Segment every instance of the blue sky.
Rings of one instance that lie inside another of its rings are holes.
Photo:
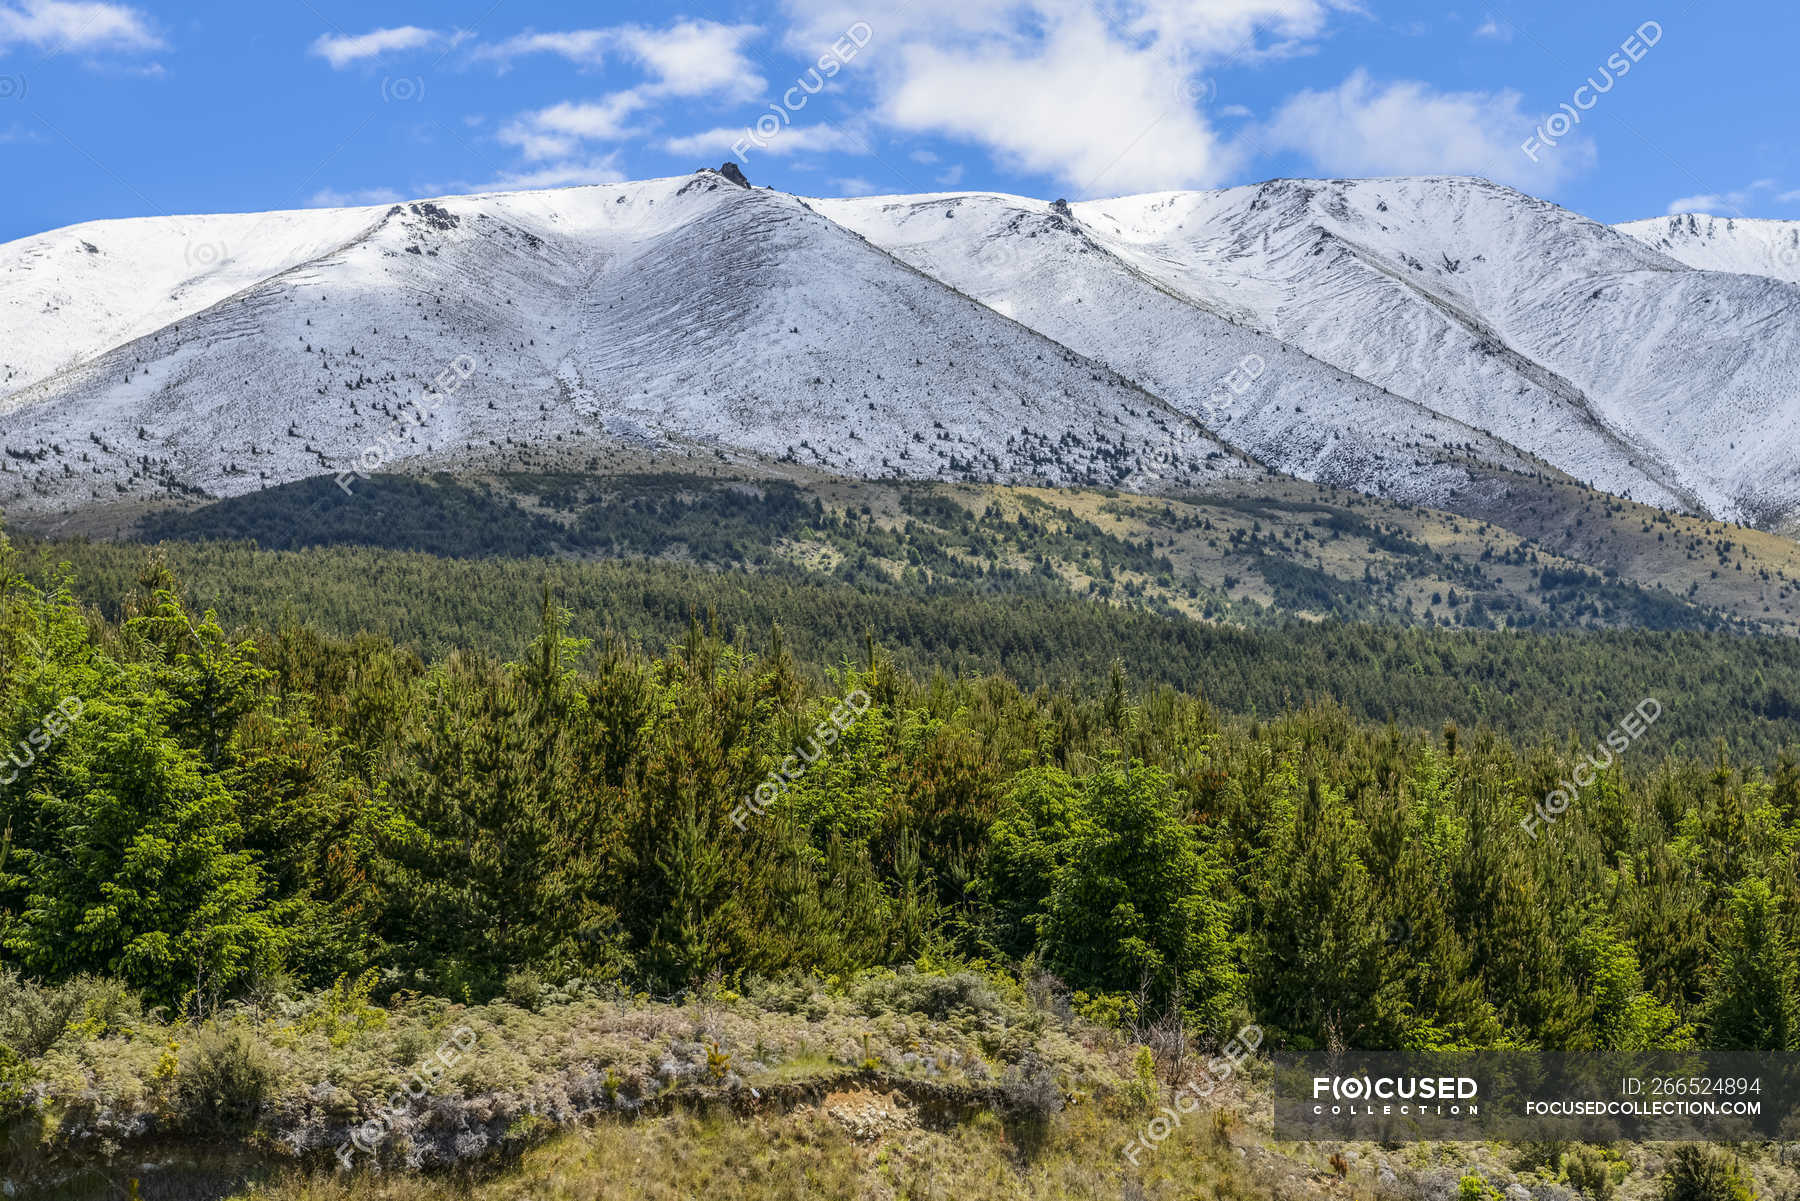
[[[893,7],[852,0],[778,0],[655,7],[514,0],[326,0],[78,2],[0,1],[0,241],[96,217],[281,208],[669,175],[736,157],[752,181],[810,195],[983,188],[1067,198],[1240,183],[1281,175],[1484,174],[1608,222],[1681,211],[1800,219],[1800,154],[1790,53],[1800,39],[1800,7],[1787,0],[1710,4],[1680,0],[1513,0],[1458,8],[1399,0],[928,0]]]

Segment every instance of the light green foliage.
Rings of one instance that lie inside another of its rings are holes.
[[[1009,821],[996,826],[987,893],[1028,889],[1024,922],[1034,927],[1045,965],[1068,977],[1120,993],[1147,985],[1158,999],[1176,999],[1209,1029],[1221,1029],[1241,1001],[1241,982],[1233,962],[1221,869],[1217,859],[1183,820],[1170,777],[1159,769],[1112,763],[1075,785],[1050,770],[1033,777],[1013,798]]]
[[[1457,1201],[1498,1201],[1503,1196],[1498,1189],[1492,1187],[1479,1172],[1468,1172],[1461,1176],[1458,1182]]]
[[[1693,1031],[1682,1023],[1673,1009],[1645,991],[1634,948],[1621,940],[1598,915],[1577,934],[1572,950],[1584,989],[1592,999],[1594,1049],[1629,1051],[1679,1049],[1692,1044]]]
[[[1733,891],[1707,1003],[1710,1045],[1720,1049],[1781,1051],[1794,1049],[1797,1034],[1795,1015],[1795,967],[1792,949],[1782,930],[1771,889],[1761,879],[1746,880]]]
[[[1755,1192],[1740,1173],[1732,1157],[1728,1153],[1703,1145],[1688,1144],[1678,1148],[1671,1154],[1660,1183],[1660,1201],[1753,1201]]]
[[[0,895],[17,900],[17,916],[3,927],[4,946],[27,970],[53,976],[104,969],[165,1003],[188,997],[195,1006],[212,1007],[277,961],[286,938],[256,858],[244,849],[238,805],[217,770],[228,758],[232,724],[257,703],[256,693],[267,674],[249,663],[255,648],[228,643],[210,618],[195,624],[170,591],[153,589],[152,616],[129,620],[119,638],[133,656],[120,666],[86,640],[62,596],[42,597],[15,579],[8,584],[8,601],[26,630],[47,631],[48,658],[14,660],[12,721],[24,721],[48,690],[80,697],[80,715],[0,800],[14,836]]]
[[[376,969],[369,969],[353,981],[346,975],[340,975],[331,987],[319,996],[296,1027],[303,1033],[322,1033],[333,1046],[342,1045],[367,1031],[381,1028],[387,1020],[386,1011],[372,1004],[369,998],[380,973]]]

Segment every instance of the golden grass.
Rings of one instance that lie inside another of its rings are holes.
[[[988,1114],[938,1130],[903,1123],[877,1137],[858,1139],[821,1107],[804,1106],[788,1112],[749,1118],[681,1113],[636,1122],[608,1118],[551,1139],[499,1174],[481,1180],[378,1176],[292,1175],[238,1196],[266,1201],[590,1201],[687,1201],[701,1197],[751,1201],[816,1201],[825,1197],[876,1201],[1119,1201],[1120,1197],[1156,1201],[1262,1201],[1298,1172],[1325,1189],[1334,1183],[1308,1168],[1257,1171],[1254,1164],[1277,1162],[1260,1151],[1246,1159],[1216,1138],[1209,1123],[1196,1122],[1130,1166],[1119,1150],[1136,1132],[1135,1121],[1088,1106],[1065,1111],[1039,1139]]]

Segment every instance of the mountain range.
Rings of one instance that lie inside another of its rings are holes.
[[[1570,481],[1672,511],[1794,534],[1800,520],[1800,223],[1674,217],[1612,228],[1498,185],[1459,177],[1296,181],[1071,203],[979,192],[814,200],[749,186],[732,170],[549,191],[472,195],[365,208],[89,222],[0,246],[0,507],[40,524],[230,496],[326,475],[351,491],[373,471],[601,471],[623,463],[723,464],[748,470],[1189,492],[1276,474],[1455,512],[1490,512],[1524,481]]]

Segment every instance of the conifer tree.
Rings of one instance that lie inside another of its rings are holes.
[[[1721,940],[1706,1007],[1709,1046],[1719,1050],[1791,1050],[1795,1044],[1795,966],[1792,950],[1780,929],[1771,891],[1759,878],[1744,881],[1732,894],[1729,914]]]

